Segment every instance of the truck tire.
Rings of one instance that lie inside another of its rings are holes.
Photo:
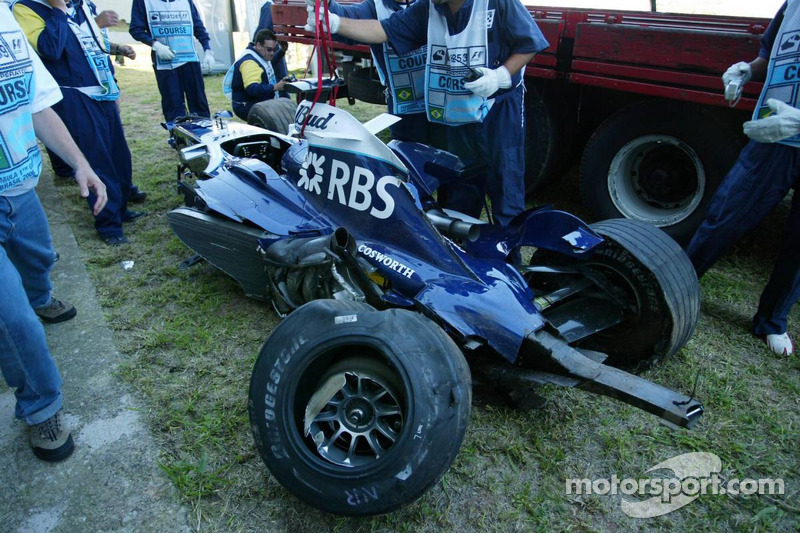
[[[438,326],[418,313],[397,309],[378,311],[363,303],[333,300],[316,300],[298,308],[276,328],[262,347],[252,375],[249,394],[249,416],[257,449],[271,473],[289,492],[320,510],[343,515],[368,515],[385,513],[418,498],[444,475],[459,450],[468,422],[471,404],[471,382],[469,368],[459,348]]]
[[[386,96],[385,92],[386,88],[382,85],[378,76],[377,71],[374,67],[354,68],[347,78],[348,92],[349,96],[366,103],[386,105]]]
[[[530,201],[535,200],[534,193],[546,187],[565,173],[572,161],[572,140],[574,136],[574,119],[569,111],[564,96],[549,88],[529,86],[525,101],[526,132],[525,153],[526,196]]]
[[[675,353],[688,342],[699,319],[700,305],[700,291],[694,268],[684,252],[675,241],[655,226],[634,220],[614,219],[592,224],[591,228],[606,240],[586,263],[587,267],[599,274],[614,287],[622,301],[627,301],[627,319],[622,323],[595,334],[580,343],[582,347],[606,353],[609,357],[606,364],[640,371]]]
[[[294,122],[297,106],[293,100],[288,98],[279,98],[262,101],[252,106],[248,114],[247,120],[248,124],[254,125],[272,131],[283,134],[288,134],[290,124]]]
[[[739,138],[731,128],[727,128],[707,109],[662,101],[642,101],[627,106],[604,121],[586,144],[581,161],[580,191],[582,203],[599,219],[622,217],[649,223],[661,228],[681,244],[687,243],[704,217],[705,208],[723,177],[734,161],[740,145]]]

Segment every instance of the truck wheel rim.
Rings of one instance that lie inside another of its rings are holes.
[[[697,209],[704,195],[706,184],[706,177],[701,158],[690,146],[674,137],[663,135],[648,135],[639,137],[623,146],[612,159],[608,175],[608,192],[615,207],[624,217],[649,223],[661,227],[674,225],[686,219]]]
[[[309,426],[309,436],[313,441],[318,454],[327,461],[340,466],[357,467],[371,464],[388,452],[398,439],[403,427],[403,416],[401,404],[388,385],[381,378],[357,371],[348,371],[343,374],[343,385],[326,401],[325,405]],[[309,404],[314,402],[313,396]]]

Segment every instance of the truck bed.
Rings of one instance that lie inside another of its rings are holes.
[[[548,49],[536,55],[526,68],[526,77],[563,80],[571,83],[719,106],[727,105],[722,96],[720,74],[734,62],[754,59],[759,51],[760,36],[769,24],[769,19],[705,15],[695,15],[609,10],[552,8],[544,6],[526,6],[550,44]],[[315,36],[303,29],[306,19],[306,4],[301,0],[280,0],[272,6],[276,34],[282,40],[312,44]],[[750,83],[738,107],[744,109],[753,107],[762,84]],[[369,48],[361,45],[351,46],[335,43],[338,49],[366,57]]]

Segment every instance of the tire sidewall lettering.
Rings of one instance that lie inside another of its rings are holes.
[[[383,513],[416,499],[442,476],[457,454],[469,419],[469,401],[451,405],[451,387],[469,387],[469,370],[461,352],[439,327],[420,315],[404,310],[377,311],[363,303],[317,300],[302,306],[286,318],[265,343],[256,365],[250,391],[252,402],[250,417],[260,455],[275,478],[292,493],[314,506],[336,514],[357,515]],[[370,372],[388,372],[387,377],[398,380],[395,384],[403,410],[403,423],[391,445],[373,462],[362,463],[352,469],[328,462],[317,453],[304,434],[303,408],[313,391],[331,376],[349,368]],[[380,356],[386,363],[371,370],[375,356]],[[301,331],[308,332],[303,343],[292,341]],[[268,420],[264,412],[271,408],[274,420]],[[356,316],[356,321],[335,318]],[[359,366],[359,360],[364,360],[368,366]]]
[[[304,335],[300,335],[276,357],[269,373],[269,378],[265,387],[264,403],[265,407],[263,413],[264,423],[267,433],[267,439],[270,443],[270,452],[276,460],[287,460],[289,456],[284,447],[279,429],[275,423],[281,411],[278,401],[278,388],[287,366],[295,355],[306,343],[308,338]]]
[[[652,308],[659,309],[662,305],[659,295],[659,286],[656,280],[654,280],[650,272],[643,268],[640,262],[633,257],[630,252],[622,248],[605,246],[596,252],[596,254],[616,261],[620,263],[626,268],[632,279],[645,294],[648,306]]]

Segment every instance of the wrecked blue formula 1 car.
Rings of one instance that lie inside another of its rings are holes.
[[[657,228],[630,220],[611,220],[588,225],[571,214],[545,207],[526,211],[504,229],[438,207],[434,198],[435,187],[481,169],[466,168],[454,155],[411,142],[381,142],[374,134],[397,118],[385,114],[362,125],[343,109],[304,101],[295,108],[293,135],[221,120],[189,119],[171,128],[171,142],[180,152],[179,183],[187,204],[167,214],[173,231],[194,252],[237,280],[250,297],[268,300],[285,318],[264,343],[254,369],[249,391],[249,414],[257,448],[272,474],[289,491],[319,509],[340,514],[378,514],[415,500],[443,476],[458,452],[470,414],[473,379],[519,400],[541,383],[575,387],[619,399],[647,411],[676,427],[692,428],[704,410],[696,400],[621,370],[638,370],[678,351],[690,339],[699,315],[699,290],[692,266],[678,245]],[[511,260],[519,250],[525,259],[522,265]]]

